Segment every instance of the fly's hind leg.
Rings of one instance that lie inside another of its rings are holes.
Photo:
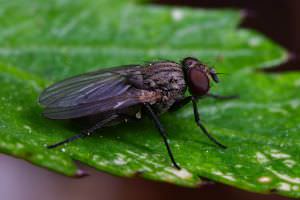
[[[60,142],[47,146],[48,149],[52,149],[62,145],[73,141],[77,139],[82,138],[89,136],[96,131],[96,130],[101,128],[108,124],[110,122],[118,117],[118,115],[113,115],[109,117],[100,121],[90,128],[85,130],[78,134],[68,138]]]

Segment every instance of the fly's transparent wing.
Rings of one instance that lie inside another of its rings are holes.
[[[147,102],[153,102],[161,96],[155,92],[144,90],[139,87],[143,81],[142,73],[139,65],[132,65],[117,68],[112,70],[98,71],[84,74],[67,79],[57,83],[47,88],[40,96],[39,101],[45,108],[44,113],[45,116],[52,119],[69,119],[82,117],[107,112],[119,110],[130,106]]]
[[[150,103],[155,101],[161,98],[160,94],[156,92],[138,89],[134,88],[131,88],[121,95],[111,97],[104,99],[99,100],[73,106],[65,107],[46,107],[44,114],[47,117],[53,119],[69,119],[82,117],[112,111],[112,112],[131,106],[143,103]]]
[[[112,70],[102,70],[88,73],[77,76],[64,80],[53,85],[44,90],[40,96],[39,100],[40,104],[46,107],[56,108],[57,107],[70,107],[75,106],[80,104],[91,103],[96,101],[100,102],[99,101],[123,94],[132,86],[126,79],[130,76],[139,75],[139,66],[135,65],[131,66],[126,66],[123,68],[119,68]]]

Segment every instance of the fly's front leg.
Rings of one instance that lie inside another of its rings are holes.
[[[235,99],[239,98],[239,95],[235,95],[223,96],[221,95],[208,93],[206,96],[212,98],[220,100],[228,100]]]
[[[144,104],[144,105],[150,116],[154,122],[155,125],[163,139],[164,143],[166,147],[170,158],[175,168],[180,169],[179,165],[176,162],[172,153],[167,136],[167,134],[157,115],[155,113],[149,104]]]
[[[207,137],[213,142],[220,147],[225,149],[226,147],[226,146],[217,141],[213,136],[209,134],[207,130],[202,123],[200,119],[200,118],[197,106],[197,99],[194,97],[192,97],[193,108],[195,121],[196,123]]]

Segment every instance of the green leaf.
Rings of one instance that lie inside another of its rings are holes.
[[[122,0],[113,2],[106,0],[27,1],[23,0],[9,1],[2,1],[0,11],[0,86],[0,152],[20,157],[40,166],[71,176],[80,173],[72,160],[78,160],[100,170],[121,176],[130,177],[138,173],[141,177],[193,187],[201,183],[200,177],[204,177],[251,191],[266,193],[274,190],[280,194],[293,197],[300,197],[299,116],[299,92],[300,82],[299,73],[265,74],[255,69],[279,64],[287,59],[287,53],[262,35],[253,31],[237,28],[241,18],[241,12],[230,10],[204,10],[155,6]],[[162,115],[162,121],[168,131],[172,149],[177,161],[183,169],[179,171],[172,167],[163,143],[152,122],[146,119],[138,123],[123,124],[115,127],[107,128],[84,140],[79,140],[56,150],[46,150],[45,145],[54,143],[81,131],[69,122],[52,121],[41,117],[42,108],[37,104],[37,97],[45,87],[55,81],[80,73],[100,68],[161,59],[179,60],[186,56],[195,56],[208,63],[214,62],[217,70],[229,74],[222,77],[222,82],[213,87],[213,92],[221,94],[240,94],[240,99],[223,102],[205,99],[199,102],[202,119],[212,134],[230,148],[223,150],[218,148],[205,137],[194,123],[192,110],[190,104],[178,112]]]

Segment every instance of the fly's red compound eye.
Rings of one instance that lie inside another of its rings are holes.
[[[206,94],[208,92],[209,88],[209,79],[206,74],[206,73],[201,70],[200,68],[196,67],[192,68],[191,68],[188,73],[188,82],[191,93],[196,96],[202,96]]]

